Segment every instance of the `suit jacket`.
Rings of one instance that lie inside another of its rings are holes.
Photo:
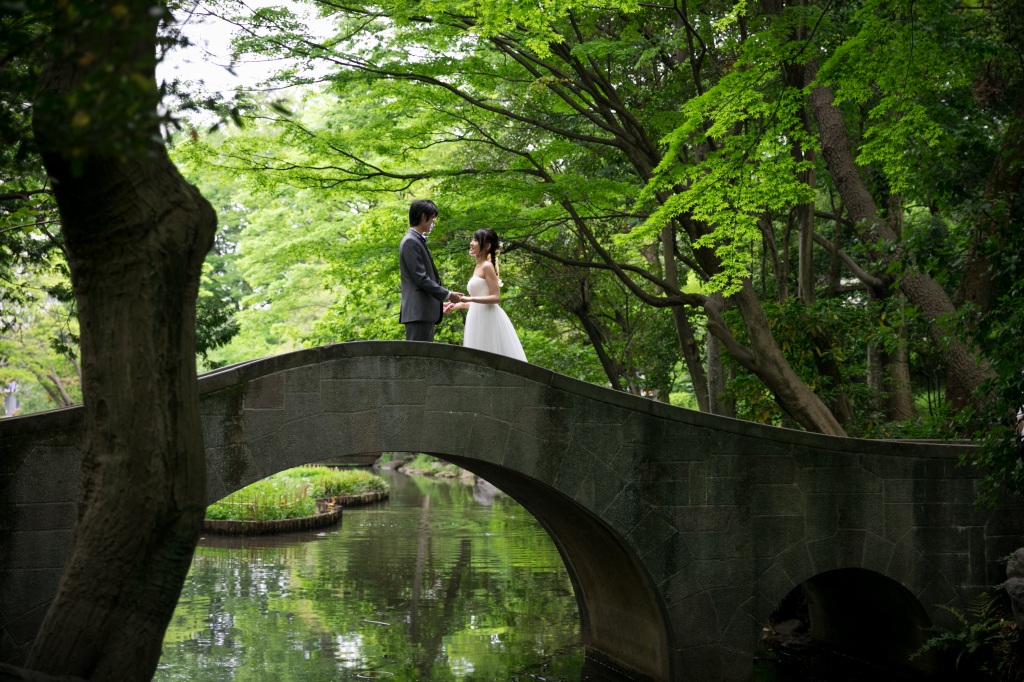
[[[400,323],[417,322],[426,322],[439,323],[443,316],[442,303],[449,295],[449,290],[441,285],[438,274],[425,240],[416,230],[410,228],[400,242],[399,251],[401,290]]]

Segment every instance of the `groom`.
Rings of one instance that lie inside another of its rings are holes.
[[[401,290],[400,322],[406,326],[406,340],[423,341],[433,341],[435,326],[442,318],[444,311],[443,302],[459,303],[463,294],[449,290],[441,285],[439,277],[426,243],[428,235],[433,227],[438,215],[438,209],[431,200],[414,200],[410,206],[409,213],[410,228],[401,241],[399,247]]]

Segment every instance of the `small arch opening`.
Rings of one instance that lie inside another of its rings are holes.
[[[844,568],[821,573],[798,585],[785,596],[770,616],[763,630],[762,648],[780,669],[813,674],[815,670],[830,672],[845,670],[850,676],[837,679],[866,679],[870,676],[898,680],[919,680],[939,672],[942,664],[935,653],[917,654],[930,636],[931,621],[922,605],[906,587],[883,575],[866,569]]]

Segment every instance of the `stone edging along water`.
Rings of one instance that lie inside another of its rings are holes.
[[[322,498],[317,500],[318,513],[313,516],[278,520],[252,521],[213,519],[203,519],[203,533],[219,535],[257,536],[312,530],[331,526],[340,521],[344,507],[372,503],[387,498],[390,493],[386,491]]]

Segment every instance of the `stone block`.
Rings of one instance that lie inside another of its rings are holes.
[[[860,529],[840,529],[834,536],[837,567],[861,567],[863,560],[867,531]]]
[[[32,503],[77,501],[80,492],[81,478],[81,452],[76,448],[42,445],[32,448],[14,477],[13,484],[9,489],[9,501],[18,504]]]
[[[495,391],[491,386],[457,386],[443,385],[441,386],[431,386],[427,391],[425,397],[425,403],[432,411],[446,411],[462,413],[477,413],[491,415],[495,413],[494,403]]]
[[[625,535],[635,528],[650,510],[650,506],[642,489],[635,485],[626,483],[602,512],[602,519],[621,534]]]
[[[723,650],[717,645],[688,646],[680,650],[678,655],[680,675],[680,679],[689,682],[721,682],[723,678],[722,658]]]
[[[808,543],[801,543],[791,547],[778,557],[778,563],[793,580],[795,584],[800,584],[816,575],[815,564],[808,547]]]
[[[71,529],[55,530],[15,531],[6,535],[4,545],[0,550],[0,562],[8,571],[12,569],[49,569],[62,570],[66,561],[70,547]]]
[[[708,591],[704,590],[682,600],[669,604],[668,609],[669,617],[678,642],[684,642],[692,645],[707,644],[716,644],[721,636],[721,627],[712,597]]]
[[[243,406],[244,410],[276,410],[284,408],[284,378],[282,374],[276,373],[249,381],[245,395]]]
[[[383,406],[379,409],[380,439],[381,451],[414,451],[423,449],[423,435],[429,427],[427,423],[423,406],[419,405],[408,405],[391,404]]]
[[[370,411],[352,413],[349,415],[350,449],[353,454],[361,454],[378,453],[382,451],[382,441],[380,433],[380,418],[378,410],[368,410]]]
[[[862,529],[881,534],[885,532],[885,507],[883,503],[883,497],[880,493],[864,494],[841,493],[836,496],[837,527],[841,529]]]
[[[681,541],[679,534],[666,520],[660,513],[650,511],[628,532],[627,539],[641,559],[651,552],[661,548],[672,538]]]
[[[777,562],[769,565],[767,569],[755,575],[754,587],[756,591],[766,596],[769,603],[767,610],[770,612],[776,610],[786,596],[798,585],[781,564]]]
[[[556,442],[568,442],[571,433],[565,428],[571,415],[571,410],[561,407],[545,407],[526,407],[520,410],[512,423],[512,428],[541,440]]]
[[[202,395],[200,399],[200,413],[205,417],[217,415],[236,415],[242,413],[243,407],[244,387],[233,386],[216,392]]]
[[[680,568],[669,576],[658,583],[659,590],[667,603],[674,603],[682,601],[703,591],[704,587],[699,584],[689,563],[683,561]],[[681,548],[676,547],[677,551],[686,552]],[[669,568],[667,561],[663,568]],[[658,573],[665,572],[659,568]],[[663,565],[659,563],[657,567]]]
[[[947,479],[931,479],[924,482],[926,501],[936,503],[947,503],[954,500],[967,501],[973,501],[978,495],[977,480],[969,479],[945,478]]]
[[[783,553],[791,547],[804,541],[806,536],[804,515],[752,516],[751,521],[751,548],[754,557],[775,557]]]
[[[720,643],[724,647],[731,653],[730,659],[735,664],[745,657],[747,665],[747,673],[752,672],[752,656],[760,634],[762,623],[758,623],[751,614],[744,612],[742,603],[734,605],[728,615],[728,619]],[[721,620],[725,620],[728,614],[724,611],[727,606],[724,602],[718,605]],[[730,602],[735,598],[730,594]],[[716,604],[719,600],[716,595]],[[748,595],[747,602],[751,601]]]
[[[284,371],[282,374],[284,378],[286,394],[295,393],[307,393],[320,394],[320,364],[313,364]]]
[[[317,393],[287,393],[285,400],[285,419],[292,420],[306,418],[310,418],[322,412],[323,408],[321,395],[318,391]]]
[[[249,442],[253,442],[273,434],[279,430],[283,424],[287,423],[288,419],[283,409],[279,410],[266,410],[246,409],[242,415],[239,434]],[[225,443],[236,438],[233,432],[225,436]],[[237,425],[226,421],[225,428],[230,429]]]
[[[4,581],[0,593],[0,612],[5,618],[12,619],[28,613],[42,606],[47,606],[56,594],[63,570],[62,567],[36,567],[4,572]]]
[[[885,575],[890,565],[895,544],[883,537],[874,533],[865,533],[864,550],[861,566],[866,569],[874,571]]]
[[[18,646],[29,646],[40,629],[52,598],[41,605],[8,621],[4,625],[4,630]]]
[[[686,540],[679,533],[675,533],[645,553],[641,559],[651,578],[657,585],[671,580],[675,576],[683,575],[692,580],[693,575],[689,568],[692,563],[693,558]],[[681,595],[677,595],[677,599],[692,593],[692,592]],[[697,590],[700,586],[695,586],[693,592]]]
[[[708,480],[707,473],[708,467],[706,462],[694,461],[689,463],[690,469],[689,473],[690,491],[690,504],[697,505],[704,505],[708,504]]]
[[[734,478],[727,478],[710,475],[707,478],[707,504],[714,506],[737,506],[746,502],[745,497],[739,486],[738,479]]]
[[[481,414],[475,414],[472,418],[471,428],[465,441],[465,446],[462,452],[453,454],[463,454],[470,457],[478,458],[491,463],[500,464],[504,459],[510,433],[510,428],[507,422]],[[436,429],[444,428],[445,423],[437,422]]]
[[[595,425],[600,425],[620,427],[633,415],[637,413],[633,410],[624,407],[593,399],[577,396],[574,401],[573,408],[573,420],[574,424]],[[621,439],[621,428],[617,430]]]
[[[510,468],[529,477],[534,478],[550,485],[561,466],[562,459],[568,446],[568,442],[556,442],[539,439],[531,435],[511,428],[506,442],[502,462],[503,466]],[[601,505],[601,509],[613,498],[609,497]]]
[[[760,485],[773,485],[786,486],[796,484],[797,470],[793,458],[788,456],[742,456],[736,460],[736,476],[749,478],[753,483]]]
[[[805,520],[806,537],[810,540],[833,536],[838,528],[837,496],[830,494],[814,494],[805,496],[806,513]]]
[[[743,595],[742,599],[746,599],[752,594],[753,572],[752,563],[748,557],[707,560],[695,559],[691,566],[697,580],[704,588],[710,590],[713,596],[721,594],[721,588],[735,588]],[[719,610],[720,622],[725,622],[731,612]]]
[[[571,430],[571,439],[584,447],[594,455],[607,462],[611,461],[622,446],[622,438],[621,429],[616,425],[574,423]]]
[[[883,489],[883,479],[869,472],[857,467],[846,466],[844,467],[826,467],[804,468],[800,469],[797,474],[797,481],[802,490],[807,494],[848,492],[855,493],[881,493]]]
[[[475,422],[479,419],[494,421],[490,418],[470,413],[424,410],[422,418],[421,430],[416,440],[418,446],[402,451],[421,451],[434,454],[444,454],[456,456],[466,456],[470,454],[469,445],[473,438],[473,432],[478,428]],[[507,424],[496,422],[500,429],[478,439],[478,447],[472,451],[471,456],[494,463],[500,462],[503,453],[504,439],[507,435]],[[486,431],[488,425],[482,425],[481,430]]]
[[[922,591],[938,570],[936,566],[920,553],[913,545],[908,536],[895,544],[890,562],[885,574],[892,579],[902,584],[915,593]]]
[[[946,576],[940,572],[935,574],[924,589],[915,595],[929,614],[943,609],[937,608],[941,605],[956,605],[960,602],[957,592],[950,584]]]
[[[884,537],[892,542],[896,542],[906,535],[914,526],[914,504],[885,504],[883,508],[884,516]]]
[[[658,506],[671,507],[687,506],[691,504],[690,485],[688,481],[676,481],[666,480],[646,484],[639,483],[647,492],[649,498]]]
[[[926,500],[926,493],[924,479],[901,479],[885,478],[883,486],[883,495],[885,503],[899,503],[903,504],[916,503],[924,503]]]
[[[672,522],[676,529],[682,532],[717,531],[724,531],[728,526],[731,517],[736,511],[735,507],[721,506],[687,506],[670,511]]]
[[[70,530],[75,522],[77,506],[76,501],[69,502],[11,505],[0,505],[0,514],[4,519],[4,526],[11,530],[26,531]]]
[[[805,512],[805,502],[803,492],[794,484],[767,484],[757,483],[751,486],[751,496],[748,502],[752,516],[775,516],[779,517],[794,516],[802,516]]]
[[[806,542],[807,551],[812,561],[814,575],[838,568],[835,537],[831,538],[824,538]]]

